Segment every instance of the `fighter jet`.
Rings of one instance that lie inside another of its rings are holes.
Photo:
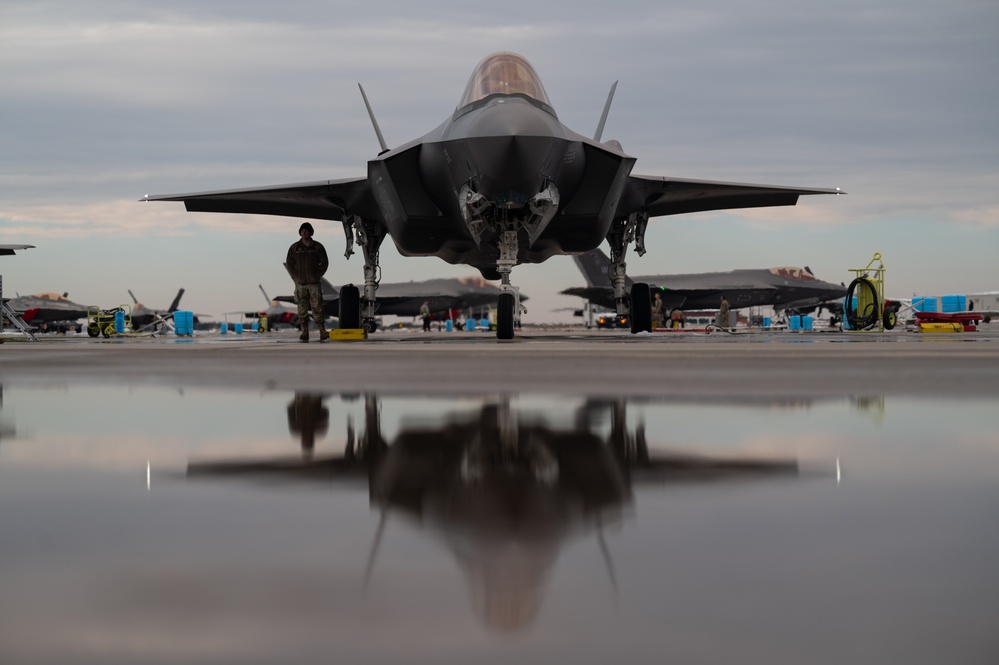
[[[19,296],[8,300],[7,304],[13,311],[22,313],[21,317],[24,322],[36,326],[53,323],[74,322],[87,316],[87,307],[74,302],[68,299],[68,293],[61,294],[50,292]]]
[[[133,301],[134,305],[131,310],[131,318],[133,330],[139,330],[161,324],[165,321],[171,318],[173,313],[178,309],[180,300],[186,289],[181,288],[167,310],[150,308],[145,306],[137,300],[130,288],[128,292]]]
[[[638,276],[635,280],[649,284],[652,290],[660,295],[666,312],[675,308],[683,310],[717,309],[722,296],[726,297],[733,309],[760,306],[771,306],[776,310],[813,308],[824,303],[841,303],[846,294],[846,286],[818,280],[807,266],[805,268],[791,267],[777,267],[766,269],[743,269],[730,271],[690,274]],[[581,297],[598,307],[614,308],[614,291],[610,284],[612,264],[600,249],[572,257],[586,279],[587,287],[573,287],[563,290],[561,294]]]
[[[260,310],[249,312],[242,312],[244,317],[257,319],[266,316],[269,329],[276,329],[282,325],[286,325],[295,328],[299,327],[299,321],[297,307],[288,305],[282,302],[283,296],[273,299],[270,298],[262,285],[258,285],[268,306],[264,310]],[[293,296],[288,302],[294,302]]]
[[[436,321],[456,317],[459,312],[486,307],[495,303],[502,290],[483,279],[472,276],[463,278],[438,278],[429,280],[379,284],[376,311],[377,316],[390,315],[404,317],[418,317],[423,302],[427,302],[432,316]],[[340,314],[340,291],[323,278],[321,284],[325,315],[334,317]],[[361,324],[369,333],[378,329],[376,319],[365,319]],[[295,302],[294,296],[277,296],[276,301]],[[521,302],[529,299],[526,295],[520,294]]]
[[[631,313],[632,332],[651,329],[651,308],[648,284],[635,282],[627,294],[625,252],[632,241],[642,256],[646,226],[651,217],[723,209],[794,205],[800,195],[839,194],[841,190],[773,186],[631,174],[635,161],[616,140],[601,141],[616,83],[611,89],[592,140],[562,125],[533,66],[520,55],[502,51],[488,56],[476,66],[453,113],[429,133],[391,150],[387,145],[362,87],[361,92],[382,151],[368,163],[365,177],[186,194],[146,196],[143,201],[183,201],[188,211],[268,214],[342,221],[350,258],[355,237],[364,254],[364,293],[349,285],[341,313],[341,327],[359,327],[362,321],[374,320],[379,277],[379,247],[388,234],[402,256],[436,256],[452,264],[466,264],[477,268],[485,278],[502,280],[497,305],[497,338],[511,339],[519,306],[517,290],[509,280],[517,264],[542,262],[555,255],[585,253],[606,241],[610,244],[615,307],[619,313]]]

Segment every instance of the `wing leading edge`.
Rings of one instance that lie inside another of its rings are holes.
[[[259,214],[342,221],[345,209],[359,213],[370,219],[380,219],[381,215],[374,201],[367,178],[327,180],[249,188],[166,195],[146,196],[140,201],[183,201],[187,211]]]
[[[839,189],[815,188],[802,188],[730,182],[700,180],[658,176],[630,175],[622,202],[624,207],[635,211],[644,210],[652,217],[714,210],[795,205],[800,195],[835,194],[846,194]]]

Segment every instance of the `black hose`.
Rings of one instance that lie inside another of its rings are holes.
[[[866,277],[858,277],[852,281],[848,288],[846,296],[845,315],[851,329],[858,330],[866,330],[874,327],[880,321],[880,313],[877,308],[879,299],[877,290],[873,281]],[[867,288],[871,295],[871,301],[867,306],[863,314],[858,313],[853,305],[853,299],[854,293],[858,286]]]

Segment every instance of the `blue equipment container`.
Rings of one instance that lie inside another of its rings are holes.
[[[176,335],[193,335],[193,312],[185,310],[178,310],[173,313],[174,331]]]
[[[115,312],[114,323],[114,329],[117,334],[124,334],[125,330],[125,326],[124,311],[119,310]]]
[[[452,320],[448,319],[445,324],[445,329],[448,333],[453,331],[453,325]]]
[[[234,333],[237,334],[242,334],[243,330],[243,324],[241,323],[235,323],[234,326]]]
[[[789,329],[793,331],[801,329],[801,316],[797,315],[789,316]]]
[[[254,332],[259,332],[259,322],[253,322],[251,327]]]
[[[228,326],[227,322],[222,322],[220,325],[220,333],[223,334],[227,334],[228,330]]]
[[[476,328],[476,320],[470,318],[466,320],[466,331],[474,331]]]
[[[763,328],[768,330],[771,326],[771,317],[764,317],[763,320]]]
[[[945,295],[940,298],[941,304],[941,311],[945,313],[962,312],[967,310],[967,297],[963,295]]]
[[[489,328],[489,321],[487,318],[483,318],[479,321],[479,325],[483,328],[488,330]]]
[[[801,317],[802,329],[808,331],[813,330],[813,317],[809,315],[805,315]]]

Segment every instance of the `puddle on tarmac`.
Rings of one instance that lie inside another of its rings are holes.
[[[997,651],[994,622],[999,606],[999,452],[994,401],[943,401],[871,396],[822,399],[615,400],[521,395],[462,395],[451,398],[193,390],[145,387],[3,386],[0,416],[0,662],[104,663],[165,662],[603,662],[622,658],[629,662],[984,662]]]

